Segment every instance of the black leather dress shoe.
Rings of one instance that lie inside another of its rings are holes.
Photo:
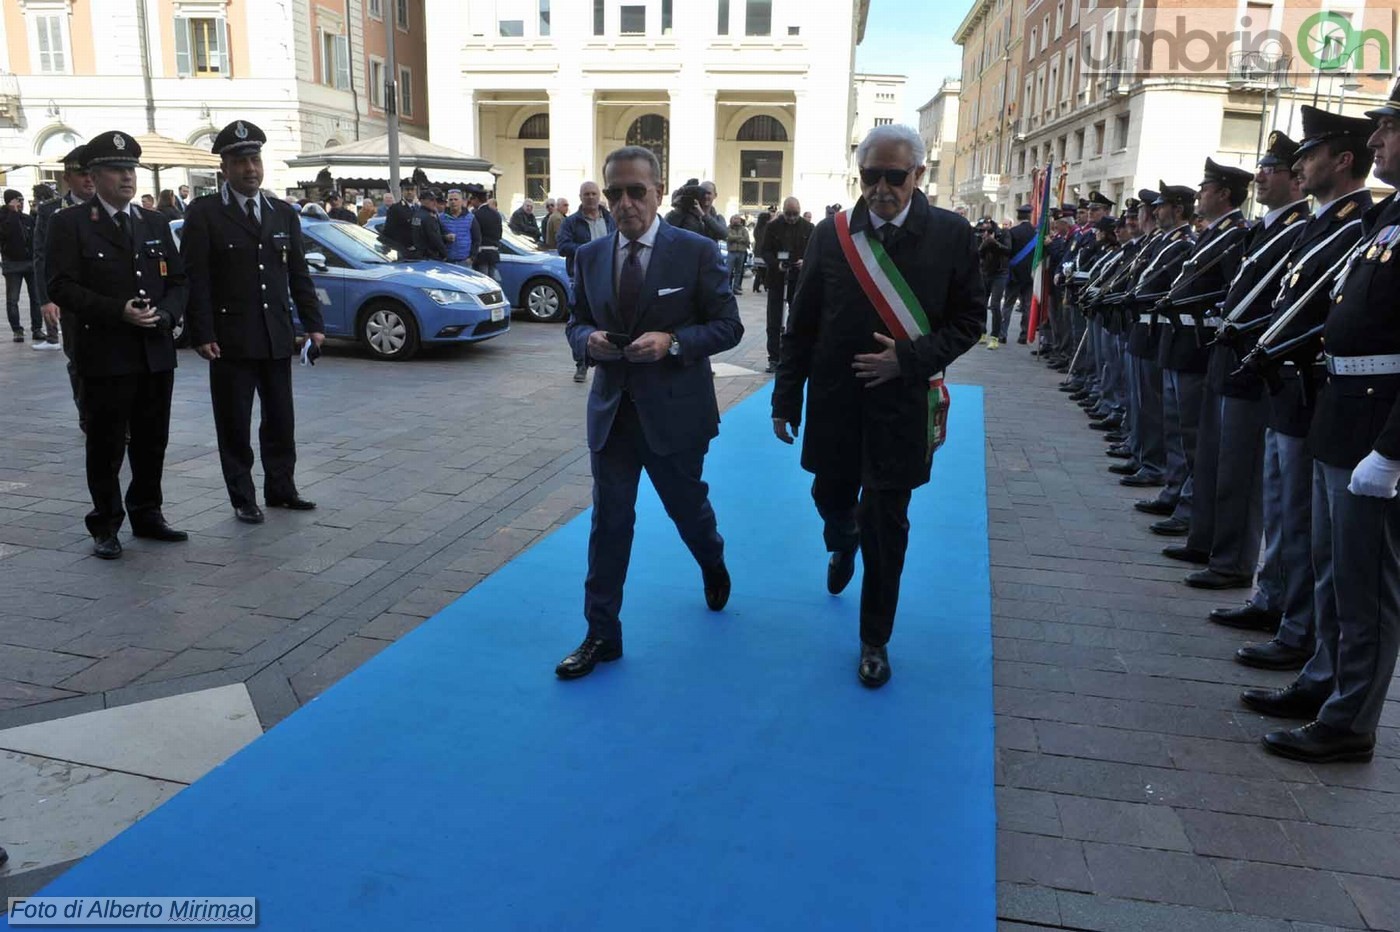
[[[1118,431],[1112,431],[1104,434],[1103,439],[1107,442],[1118,444],[1126,443],[1129,440],[1127,432],[1120,430]]]
[[[1121,475],[1133,475],[1141,469],[1140,464],[1132,460],[1132,453],[1128,450],[1117,447],[1110,447],[1104,454],[1110,458],[1124,460],[1129,462],[1109,466],[1109,471]]]
[[[1134,475],[1139,469],[1139,465],[1134,462],[1130,461],[1111,465],[1106,469],[1109,473],[1120,476]]]
[[[556,667],[556,675],[561,679],[574,679],[589,675],[598,663],[614,661],[622,657],[622,646],[620,642],[610,641],[590,636],[584,639],[580,646],[564,658]]]
[[[93,554],[101,559],[112,560],[119,558],[122,553],[122,546],[115,535],[108,535],[94,539]]]
[[[1186,584],[1194,588],[1218,590],[1237,588],[1252,588],[1254,579],[1252,575],[1223,573],[1212,569],[1205,569],[1188,575],[1185,580]]]
[[[297,495],[287,498],[280,498],[278,499],[268,498],[266,503],[268,507],[281,508],[304,511],[309,510],[313,510],[317,507],[315,503],[304,499]]]
[[[1166,517],[1171,515],[1176,505],[1155,499],[1137,501],[1133,505],[1134,509],[1139,512],[1151,515]],[[1130,479],[1135,477],[1126,477]]]
[[[264,522],[265,518],[264,512],[255,504],[234,506],[235,517],[241,522],[253,524],[260,524]]]
[[[1151,524],[1148,529],[1153,533],[1162,536],[1177,537],[1189,535],[1190,527],[1189,522],[1173,517],[1169,517],[1164,520]]]
[[[1125,476],[1119,480],[1121,485],[1140,488],[1161,487],[1165,485],[1165,480],[1159,477],[1144,476],[1139,473],[1131,476]]]
[[[1081,401],[1090,397],[1090,393],[1082,388],[1077,390],[1072,390],[1069,396],[1070,400],[1077,402]]]
[[[1112,431],[1117,429],[1123,425],[1120,417],[1112,416],[1101,420],[1091,422],[1089,426],[1091,430],[1102,431]]]
[[[189,536],[187,532],[172,528],[165,519],[161,518],[138,525],[133,522],[132,532],[135,537],[166,542],[180,542],[187,541]]]
[[[727,603],[731,590],[731,579],[723,560],[717,564],[709,568],[702,567],[704,593],[707,606],[711,611],[721,611]]]
[[[886,646],[873,646],[862,642],[860,658],[858,669],[858,676],[862,684],[870,688],[878,688],[887,683],[891,675],[891,670],[888,659]]]
[[[1236,662],[1250,667],[1273,670],[1301,670],[1311,658],[1312,652],[1306,649],[1290,647],[1274,638],[1265,643],[1247,645],[1238,649],[1235,655]]]
[[[1209,619],[1214,623],[1237,629],[1272,633],[1277,630],[1281,621],[1281,613],[1265,610],[1250,602],[1239,608],[1227,609],[1215,609],[1210,612]]]
[[[1240,695],[1242,704],[1255,711],[1272,717],[1308,720],[1314,719],[1325,701],[1304,692],[1295,683],[1281,689],[1251,688],[1243,690]]]
[[[853,549],[849,551],[838,551],[830,553],[827,575],[827,584],[828,592],[833,595],[840,594],[846,587],[854,575],[857,550]]]
[[[1172,545],[1162,549],[1163,555],[1171,559],[1196,565],[1206,565],[1209,561],[1209,553],[1185,545]]]
[[[1367,762],[1373,760],[1375,734],[1356,734],[1338,729],[1319,721],[1314,721],[1297,728],[1267,733],[1261,740],[1266,750],[1283,757],[1311,763],[1350,762]]]

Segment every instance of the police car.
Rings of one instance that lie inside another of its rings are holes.
[[[510,328],[510,303],[494,280],[470,270],[434,261],[399,262],[396,252],[371,232],[352,223],[301,216],[306,256],[323,314],[327,337],[358,339],[375,359],[408,360],[424,345],[481,341],[499,336]],[[184,221],[170,224],[177,238]]]

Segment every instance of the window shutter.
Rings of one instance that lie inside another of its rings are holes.
[[[35,26],[39,59],[39,65],[38,72],[43,73],[48,73],[53,71],[52,53],[49,32],[49,23],[50,17],[40,16],[35,18]]]
[[[227,20],[219,16],[215,21],[215,36],[217,43],[217,54],[211,54],[211,68],[220,75],[227,76],[231,73],[231,62],[228,49]]]
[[[335,86],[340,89],[349,89],[350,83],[348,36],[336,36],[334,41],[335,53]]]
[[[176,16],[174,22],[177,75],[182,76],[191,76],[193,72],[191,62],[189,20],[185,17]]]

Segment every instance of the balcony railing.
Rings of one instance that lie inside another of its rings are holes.
[[[1231,52],[1228,58],[1229,71],[1227,80],[1232,84],[1247,85],[1259,85],[1273,87],[1285,87],[1288,83],[1292,60],[1291,56],[1268,52],[1252,51],[1248,52]]]

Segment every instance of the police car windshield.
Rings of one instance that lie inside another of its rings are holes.
[[[544,251],[532,240],[508,230],[502,230],[502,237],[503,241],[507,242],[521,253],[529,254],[540,253]]]
[[[399,257],[397,250],[385,243],[374,233],[355,224],[342,221],[320,222],[314,225],[315,235],[329,247],[352,263],[361,264],[385,264],[397,261]]]

